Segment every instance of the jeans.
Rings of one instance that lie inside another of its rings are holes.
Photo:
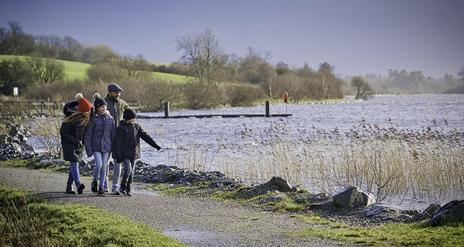
[[[108,165],[109,153],[101,152],[94,152],[95,164],[93,176],[93,181],[95,181],[99,180],[99,187],[107,189],[107,173]]]
[[[81,183],[80,182],[79,167],[79,163],[77,162],[71,162],[68,176],[67,185],[69,187],[71,187],[73,182],[75,183],[76,187],[79,187]]]
[[[119,191],[119,183],[121,171],[121,163],[116,162],[116,160],[113,160],[114,164],[113,171],[113,177],[112,192],[116,192]]]

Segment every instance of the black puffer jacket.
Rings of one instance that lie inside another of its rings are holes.
[[[122,161],[126,159],[140,159],[140,138],[150,145],[158,150],[162,148],[148,135],[146,131],[142,129],[140,125],[136,123],[131,124],[123,120],[121,120],[118,129],[117,127],[115,139],[113,145],[113,158],[118,162]]]
[[[77,120],[77,123],[62,123],[60,131],[61,141],[64,156],[64,160],[72,162],[77,162],[83,158],[84,151],[84,147],[82,143],[83,138],[85,129],[85,127],[79,124],[81,122]]]

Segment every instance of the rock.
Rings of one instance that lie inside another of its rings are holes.
[[[373,217],[377,217],[383,215],[391,215],[395,214],[398,215],[399,213],[399,211],[393,208],[381,205],[370,205],[369,208],[368,206],[364,212],[364,215],[369,218]]]
[[[430,219],[432,216],[441,206],[440,204],[430,204],[426,209],[415,217],[416,222],[417,221],[421,220]]]
[[[273,176],[269,182],[267,184],[274,188],[275,189],[281,192],[292,192],[296,191],[296,188],[292,187],[287,181],[280,177]]]
[[[368,193],[364,192],[356,187],[349,187],[344,191],[332,197],[334,205],[344,207],[356,208],[359,207],[366,207],[370,205],[375,203],[376,201],[374,197],[371,193]]]
[[[457,222],[463,223],[464,221],[464,200],[455,200],[451,201],[434,212],[430,221],[431,226],[438,226],[443,225],[448,223]]]
[[[287,181],[279,177],[274,176],[271,180],[263,184],[249,188],[243,189],[238,195],[238,197],[244,198],[248,198],[256,196],[265,194],[272,191],[287,192],[292,192],[296,191],[296,188],[291,186]]]
[[[285,195],[281,194],[276,194],[278,195],[273,195],[259,200],[258,204],[263,204],[274,203],[282,201],[285,197]]]
[[[40,166],[47,166],[52,164],[52,161],[47,159],[42,159],[44,160],[41,160],[37,163],[39,167]]]
[[[399,210],[392,207],[387,206],[383,205],[377,205],[373,204],[366,208],[364,212],[364,216],[367,218],[373,219],[377,221],[383,222],[387,221],[398,222],[407,222],[412,221],[419,212],[418,210]]]

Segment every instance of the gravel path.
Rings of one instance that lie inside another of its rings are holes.
[[[340,245],[322,240],[304,240],[289,236],[290,233],[309,227],[317,227],[291,217],[287,214],[280,213],[262,212],[258,211],[232,203],[224,203],[212,201],[208,199],[166,196],[144,190],[145,184],[136,184],[133,197],[105,195],[102,199],[89,191],[90,178],[84,176],[83,180],[87,187],[83,195],[67,195],[63,193],[67,177],[67,174],[50,171],[0,167],[0,183],[37,192],[46,199],[93,205],[128,217],[134,220],[144,222],[166,234],[190,246],[329,246]]]

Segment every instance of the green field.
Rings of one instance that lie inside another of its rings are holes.
[[[82,80],[86,80],[87,76],[86,71],[92,65],[88,64],[79,62],[68,61],[62,60],[56,60],[63,63],[65,70],[65,80],[75,80],[77,79]],[[181,82],[185,81],[189,79],[189,77],[181,75],[165,73],[157,72],[149,72],[152,74],[152,78],[161,80],[166,81]],[[20,60],[25,61],[29,56],[2,55],[0,56],[0,60],[11,59],[19,58]]]

